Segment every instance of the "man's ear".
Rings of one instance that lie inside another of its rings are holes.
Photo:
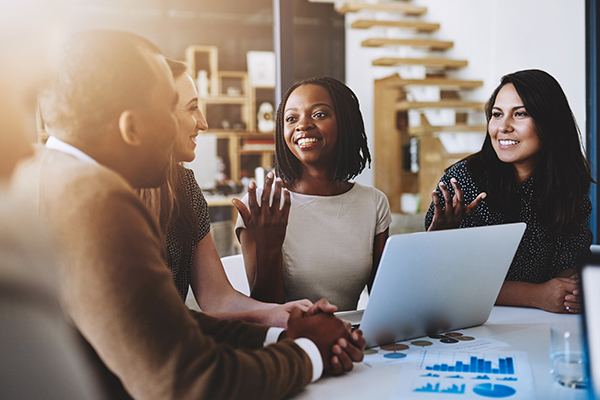
[[[129,145],[136,147],[142,145],[142,138],[139,129],[139,119],[133,111],[129,110],[124,110],[121,114],[119,118],[119,128],[121,136],[124,142]]]

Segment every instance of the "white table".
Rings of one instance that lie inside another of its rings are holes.
[[[587,391],[580,389],[572,389],[566,388],[553,381],[549,371],[550,367],[549,352],[549,333],[551,324],[580,324],[580,317],[576,315],[554,314],[535,309],[506,307],[497,307],[493,309],[489,320],[483,325],[465,330],[474,336],[491,338],[508,343],[510,346],[500,350],[524,351],[528,353],[534,377],[535,390],[538,400],[548,400],[555,399],[566,400],[587,399]],[[371,368],[361,364],[356,364],[353,371],[340,377],[325,377],[307,387],[293,399],[385,399],[389,397],[402,370],[402,364],[395,364]]]

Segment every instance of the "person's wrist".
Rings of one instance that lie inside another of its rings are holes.
[[[268,245],[258,245],[258,242],[257,245],[257,256],[269,257],[267,258],[272,259],[273,259],[281,255],[282,253],[282,245],[274,246],[273,247],[273,243],[268,241]]]
[[[543,292],[543,284],[530,284],[530,287],[523,292],[526,293],[525,300],[525,306],[534,308],[543,309],[544,305],[542,299],[544,297]]]
[[[285,330],[281,332],[278,337],[277,342],[279,342],[288,338],[288,335],[287,330]]]

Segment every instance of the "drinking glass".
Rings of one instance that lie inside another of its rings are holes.
[[[585,362],[585,355],[583,349],[582,339],[579,324],[573,325],[552,325],[550,333],[550,350],[551,372],[555,380],[562,385],[571,388],[586,388],[588,384],[587,372]]]

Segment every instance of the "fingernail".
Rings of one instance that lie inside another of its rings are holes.
[[[345,339],[340,339],[338,343],[339,343],[339,344],[342,348],[346,348],[347,347],[347,343]]]
[[[573,293],[575,295],[579,295],[580,293],[580,291],[578,290],[574,290]]]
[[[458,181],[454,178],[451,178],[451,182],[455,183]]]
[[[439,185],[441,186],[445,186],[445,183],[444,182],[440,182]]]
[[[334,346],[333,349],[333,353],[337,354],[341,354],[342,350],[337,346]]]

